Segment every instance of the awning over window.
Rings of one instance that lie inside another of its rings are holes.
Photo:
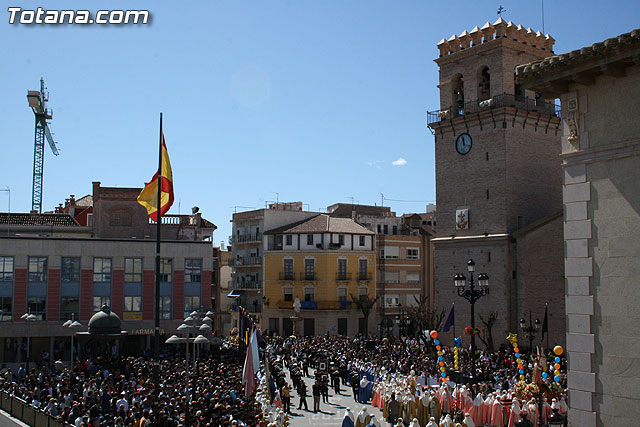
[[[227,294],[227,297],[232,298],[237,298],[241,296],[241,291],[237,290],[234,290]]]

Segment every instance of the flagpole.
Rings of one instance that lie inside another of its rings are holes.
[[[159,163],[157,179],[157,200],[156,211],[157,215],[156,220],[156,253],[155,296],[155,303],[154,318],[155,322],[154,341],[154,388],[155,402],[158,402],[159,384],[159,352],[160,330],[160,272],[161,224],[162,217],[161,210],[162,180],[162,126],[163,116],[161,111],[160,118],[159,153]]]
[[[452,303],[452,310],[454,310],[453,323],[453,335],[454,339],[456,338],[455,325],[455,313],[454,306],[455,308],[455,303]]]
[[[549,350],[549,344],[548,317],[548,303],[546,303],[545,306],[545,322],[547,323],[546,340],[546,352],[550,351]]]

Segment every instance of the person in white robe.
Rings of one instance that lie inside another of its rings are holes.
[[[342,423],[342,427],[354,427],[355,423],[355,417],[353,413],[349,407],[347,407],[345,411],[345,412]]]

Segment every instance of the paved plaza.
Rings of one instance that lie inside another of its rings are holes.
[[[320,403],[320,412],[316,413],[312,411],[298,410],[300,399],[294,390],[291,394],[291,414],[289,419],[291,427],[314,426],[341,426],[346,407],[350,407],[356,417],[363,406],[367,406],[367,413],[375,415],[381,427],[386,427],[391,425],[383,419],[382,413],[379,409],[368,404],[364,405],[356,402],[353,397],[352,388],[341,384],[341,394],[336,395],[331,387],[329,393],[329,403]],[[303,377],[308,390],[312,390],[312,386],[314,382],[314,376]],[[310,409],[313,409],[313,396],[307,396],[307,403]],[[287,381],[290,383],[291,379],[288,375]],[[314,373],[312,368],[309,373]]]

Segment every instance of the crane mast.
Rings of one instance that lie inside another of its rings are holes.
[[[54,141],[48,125],[53,116],[52,110],[47,108],[48,94],[45,89],[43,77],[40,80],[40,91],[28,91],[27,97],[29,105],[33,110],[35,118],[34,156],[33,175],[32,198],[32,206],[31,210],[40,213],[42,212],[42,194],[44,163],[44,142],[46,138],[53,153],[56,157],[59,153]]]

